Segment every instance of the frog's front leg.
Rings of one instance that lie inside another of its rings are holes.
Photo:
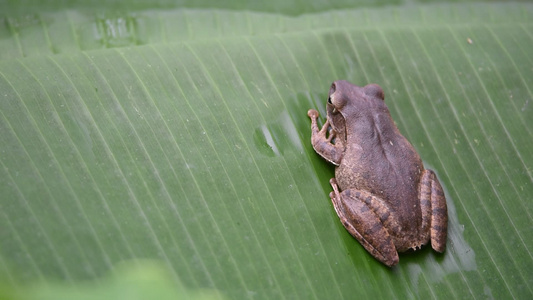
[[[312,135],[311,139],[313,147],[317,153],[330,162],[336,165],[339,165],[342,159],[343,151],[343,146],[340,141],[336,141],[334,145],[331,140],[335,137],[335,131],[331,130],[328,137],[327,135],[330,125],[328,119],[320,130],[317,123],[317,119],[319,115],[318,111],[311,109],[308,111],[308,115],[311,119],[311,127]]]
[[[378,198],[370,193],[353,189],[350,189],[339,192],[335,177],[329,181],[333,188],[333,192],[329,194],[336,212],[345,228],[353,236],[363,245],[363,247],[377,259],[389,267],[395,265],[399,262],[398,254],[395,245],[384,224],[388,226],[396,226],[394,219],[388,208],[375,204],[381,202]]]
[[[422,175],[420,183],[419,195],[422,213],[422,232],[429,232],[430,235],[432,248],[436,251],[441,253],[445,250],[447,234],[447,226],[448,220],[447,211],[447,207],[444,193],[440,184],[436,176],[432,170],[426,169]],[[424,240],[427,241],[427,235]]]

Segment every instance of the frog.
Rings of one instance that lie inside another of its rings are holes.
[[[329,194],[335,211],[345,229],[377,260],[389,267],[395,266],[400,262],[398,253],[417,250],[429,242],[435,251],[441,253],[445,251],[447,236],[448,215],[445,194],[435,172],[429,169],[425,169],[421,158],[412,145],[401,133],[393,120],[386,104],[383,88],[376,84],[371,84],[361,87],[344,80],[339,80],[332,83],[326,105],[326,120],[321,128],[318,127],[318,111],[310,108],[307,114],[311,121],[311,142],[314,149],[320,156],[335,166],[335,176],[329,182],[333,190]]]

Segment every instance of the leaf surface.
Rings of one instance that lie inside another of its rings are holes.
[[[532,208],[533,117],[531,83],[533,64],[532,6],[528,3],[440,4],[413,6],[364,7],[293,15],[262,10],[186,9],[120,11],[62,10],[4,17],[0,61],[0,272],[3,283],[18,294],[31,282],[45,282],[44,288],[61,291],[61,286],[75,287],[88,280],[105,285],[107,273],[120,262],[154,259],[170,270],[170,280],[183,290],[212,290],[227,298],[350,299],[357,295],[367,298],[529,298],[532,294],[533,243]],[[441,256],[428,249],[401,255],[399,266],[390,269],[377,262],[344,230],[328,198],[333,167],[321,159],[311,147],[308,108],[318,109],[323,117],[330,82],[345,79],[359,85],[375,82],[383,87],[390,110],[399,128],[419,152],[427,168],[435,170],[447,194],[450,221],[447,251]]]

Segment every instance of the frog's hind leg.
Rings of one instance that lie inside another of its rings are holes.
[[[436,176],[432,170],[426,169],[421,178],[419,195],[422,212],[422,232],[428,232],[428,227],[431,227],[429,229],[432,248],[436,251],[441,253],[445,250],[447,234],[447,207],[444,193],[440,184]],[[427,242],[427,235],[425,239]]]
[[[360,198],[362,193],[355,190],[347,190],[339,192],[338,187],[333,177],[330,181],[334,191],[329,194],[337,214],[346,229],[353,236],[362,244],[364,248],[380,261],[390,267],[397,264],[399,260],[398,254],[392,239],[377,214]]]

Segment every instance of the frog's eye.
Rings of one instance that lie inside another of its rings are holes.
[[[336,85],[334,81],[331,86],[329,91],[329,95],[333,94],[336,90]]]
[[[369,84],[365,86],[364,89],[365,94],[372,97],[376,97],[382,100],[384,100],[384,92],[380,86],[376,84]]]
[[[335,83],[332,83],[331,87],[330,87],[328,99],[328,103],[332,104],[331,96],[335,93],[336,89],[336,87]]]

